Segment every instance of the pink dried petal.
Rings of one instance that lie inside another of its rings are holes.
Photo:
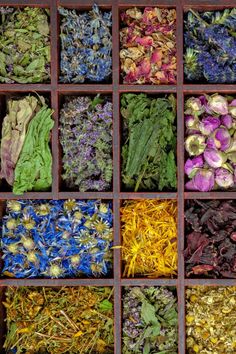
[[[151,36],[147,36],[143,38],[139,37],[137,37],[135,41],[137,41],[135,42],[145,47],[149,47],[153,45],[153,38]]]
[[[140,64],[139,68],[140,70],[140,74],[142,75],[146,75],[150,73],[151,69],[151,64],[149,58],[144,58]]]
[[[157,63],[161,61],[163,56],[162,51],[160,50],[155,50],[152,54],[151,59],[151,63]]]

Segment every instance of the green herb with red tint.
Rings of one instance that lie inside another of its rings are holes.
[[[173,9],[162,9],[154,7],[147,7],[143,10],[134,7],[121,12],[120,50],[121,71],[123,82],[129,84],[176,84],[176,11]]]

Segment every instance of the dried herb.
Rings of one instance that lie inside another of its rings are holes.
[[[14,179],[14,170],[22,149],[25,139],[29,123],[36,113],[42,106],[44,102],[44,98],[40,96],[38,97],[30,95],[20,98],[9,98],[7,101],[7,114],[3,120],[2,128],[1,147],[1,178],[5,178],[9,185],[13,185]]]
[[[133,7],[121,12],[121,24],[122,28],[120,32],[120,48],[121,72],[124,83],[133,84],[176,84],[176,79],[176,9],[162,9],[155,7],[145,7],[143,11],[139,8]]]
[[[176,201],[147,200],[126,201],[124,205],[121,209],[121,220],[122,224],[121,228],[122,242],[122,259],[124,263],[124,269],[123,276],[132,276],[139,275],[151,277],[174,277],[177,273],[177,206]]]
[[[112,264],[112,251],[111,251],[113,235],[112,222],[113,222],[111,202],[103,203],[100,201],[91,200],[85,201],[65,200],[24,200],[16,201],[12,200],[7,202],[7,207],[6,214],[3,218],[3,222],[1,242],[3,265],[2,275],[19,278],[47,277],[52,278],[77,277],[83,276],[96,277],[107,275],[111,272]]]
[[[215,353],[223,353],[234,354],[236,350],[236,331],[235,327],[236,307],[236,286],[223,287],[201,286],[196,286],[187,289],[186,294],[186,307],[187,311],[186,316],[186,327],[187,336],[186,341],[188,354],[193,354],[198,353],[202,354]]]
[[[8,287],[6,293],[6,301],[3,303],[6,308],[7,333],[4,348],[8,351],[13,349],[15,354],[19,354],[23,352],[32,353],[48,353],[52,354],[67,353],[82,353],[87,354],[91,353],[95,354],[99,353],[110,354],[114,352],[113,345],[113,318],[112,289],[108,287],[68,287],[56,289],[48,288],[24,287],[14,288]],[[109,309],[101,311],[100,307],[104,301],[110,304]]]
[[[142,190],[156,190],[161,191],[164,189],[171,190],[176,189],[176,137],[176,129],[175,125],[176,111],[176,101],[173,95],[163,98],[153,98],[144,94],[133,94],[129,93],[122,95],[121,102],[121,114],[123,118],[123,136],[122,159],[122,180],[126,189],[135,191]]]
[[[216,200],[212,201],[194,200],[188,200],[186,206],[185,216],[186,222],[186,248],[184,253],[186,264],[186,276],[190,277],[195,276],[219,278],[236,278],[236,202],[233,200]]]
[[[71,10],[60,7],[59,12],[62,18],[61,27],[60,25],[61,32],[60,36],[61,42],[61,59],[60,64],[61,72],[60,81],[66,83],[82,83],[87,80],[94,82],[98,82],[110,79],[112,68],[112,40],[111,31],[112,23],[111,19],[112,15],[112,11],[100,11],[99,7],[94,3],[92,10],[79,13],[75,10]]]
[[[27,131],[22,150],[18,159],[14,173],[13,194],[20,195],[27,191],[44,191],[50,189],[52,182],[52,154],[49,146],[50,136],[50,132],[53,128],[54,122],[51,118],[53,112],[46,104],[36,114],[30,122]]]
[[[235,73],[236,67],[236,40],[235,36],[236,26],[236,8],[226,9],[220,11],[212,11],[198,12],[192,9],[187,12],[185,20],[185,31],[184,35],[185,53],[184,57],[185,61],[184,70],[186,79],[189,81],[216,83],[236,83],[236,77]]]
[[[23,84],[28,83],[38,83],[47,81],[50,77],[50,48],[49,11],[46,9],[38,7],[10,8],[0,7],[1,22],[0,27],[0,82],[9,83],[13,83],[15,82]]]
[[[126,287],[124,292],[123,301],[123,354],[133,354],[131,353],[142,354],[156,353],[163,354],[178,354],[178,323],[177,306],[176,291],[174,288],[156,287]]]
[[[196,190],[205,192],[217,189],[231,189],[236,187],[236,171],[235,167],[236,157],[236,99],[230,96],[223,96],[216,93],[211,95],[202,95],[198,97],[189,97],[185,103],[185,122],[186,130],[185,149],[189,157],[186,161],[185,166],[185,172],[190,180],[185,184],[187,190]]]
[[[87,96],[73,97],[66,97],[66,101],[63,106],[60,113],[60,142],[62,146],[64,155],[62,159],[63,169],[63,173],[62,177],[65,181],[66,186],[70,189],[75,189],[81,191],[105,191],[111,189],[112,175],[113,166],[112,163],[112,103],[108,97],[101,98],[99,95],[93,98]]]

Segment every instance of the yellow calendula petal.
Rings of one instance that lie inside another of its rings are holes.
[[[75,337],[79,337],[83,335],[85,333],[81,331],[79,331],[73,336]]]

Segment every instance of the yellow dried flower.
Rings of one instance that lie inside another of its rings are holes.
[[[223,287],[207,286],[194,286],[186,290],[186,330],[187,336],[186,341],[189,354],[200,353],[205,354],[209,353],[216,354],[235,354],[235,346],[236,330],[235,326],[236,310],[236,286]]]
[[[168,200],[134,200],[130,201],[126,201],[124,205],[121,209],[121,217],[122,227],[121,231],[122,237],[122,259],[124,263],[124,271],[123,276],[132,277],[139,275],[150,277],[174,277],[177,273],[177,205],[176,201]]]

